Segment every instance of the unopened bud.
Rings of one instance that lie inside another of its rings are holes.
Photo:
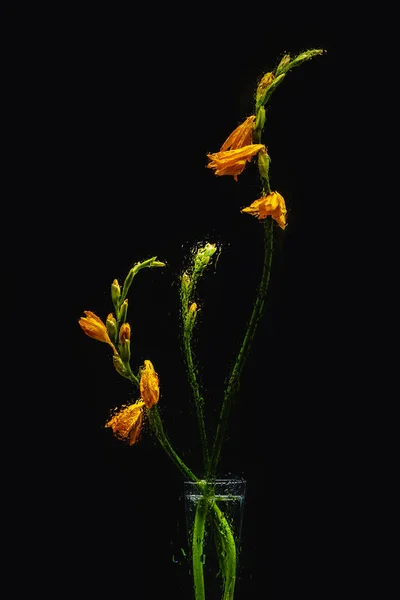
[[[191,281],[190,275],[189,275],[186,270],[182,275],[181,280],[181,285],[182,287],[187,289],[190,287]]]
[[[198,309],[197,305],[194,301],[190,306],[186,318],[185,322],[185,326],[186,334],[190,336],[192,332],[195,322],[197,315]]]
[[[275,75],[277,76],[286,71],[291,59],[290,54],[285,54],[282,58],[276,69]]]
[[[262,105],[257,112],[257,113],[255,125],[255,129],[256,131],[260,131],[264,128],[265,120],[265,109]]]
[[[130,359],[130,346],[131,328],[129,323],[123,323],[120,328],[119,334],[120,350],[120,355],[122,360],[124,364],[129,363]]]
[[[120,357],[114,354],[113,359],[113,364],[115,369],[120,375],[124,377],[128,377],[128,373]]]
[[[189,295],[189,291],[191,287],[192,283],[191,277],[187,271],[182,272],[181,283],[181,291],[184,296],[188,296]]]
[[[113,314],[111,312],[107,317],[106,321],[106,325],[107,331],[112,341],[115,343],[117,338],[117,323],[115,318]]]
[[[204,269],[209,262],[211,258],[216,251],[216,244],[207,243],[204,247],[198,249],[195,257],[194,266],[195,271]]]
[[[128,306],[128,299],[125,299],[121,306],[120,313],[120,319],[119,319],[121,323],[125,323],[126,322]]]
[[[156,261],[152,262],[151,267],[162,267],[166,266],[166,264],[160,261],[154,260]]]
[[[111,295],[112,301],[116,309],[116,312],[119,307],[119,300],[121,293],[121,289],[117,279],[114,279],[114,280],[111,286]]]
[[[295,67],[312,58],[316,56],[321,55],[325,52],[323,49],[312,49],[314,50],[309,50],[302,53],[295,57],[291,62],[289,68],[291,68]]]
[[[122,345],[126,340],[130,340],[131,336],[131,329],[130,324],[125,322],[121,325],[119,333],[119,340]]]
[[[261,149],[258,154],[258,166],[260,174],[260,176],[266,179],[268,179],[269,170],[270,162],[270,158],[268,154],[267,153],[266,149]]]
[[[134,277],[139,269],[138,270],[138,266],[140,266],[140,263],[137,263],[129,272],[124,282],[123,287],[123,291],[124,297],[126,296],[131,285]]]
[[[257,92],[256,101],[256,107],[258,111],[261,106],[265,105],[271,95],[276,88],[283,80],[286,74],[282,72],[279,76],[275,77],[268,86],[263,89],[260,94]]]
[[[130,361],[131,354],[130,349],[130,339],[126,339],[120,344],[119,348],[119,352],[122,362],[126,365],[128,365]]]
[[[185,311],[187,310],[192,282],[190,277],[188,273],[184,272],[181,277],[181,301]]]
[[[204,248],[204,252],[205,256],[210,257],[214,256],[213,255],[216,251],[216,244],[213,244],[207,243]]]
[[[258,86],[256,94],[256,101],[258,102],[261,97],[266,91],[267,89],[271,84],[275,77],[273,72],[267,72],[262,78]]]

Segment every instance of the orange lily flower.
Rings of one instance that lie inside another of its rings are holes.
[[[158,403],[160,394],[158,373],[157,375],[152,364],[150,360],[144,360],[144,367],[141,372],[140,385],[140,390],[141,398],[149,410],[152,406]]]
[[[252,114],[230,134],[221,147],[219,152],[206,155],[212,161],[208,164],[208,168],[215,168],[215,175],[233,175],[236,182],[237,176],[244,170],[246,163],[262,148],[266,146],[259,144],[253,144],[253,134],[254,124],[256,117]]]
[[[206,167],[215,169],[215,174],[220,176],[225,175],[233,175],[236,182],[237,180],[237,176],[242,173],[246,165],[246,162],[250,161],[261,149],[266,147],[262,144],[250,144],[239,148],[206,155],[211,161]]]
[[[240,148],[244,146],[252,144],[253,140],[252,135],[254,124],[256,117],[253,115],[251,115],[230,134],[222,146],[221,145],[220,151],[232,150]]]
[[[106,423],[105,427],[111,427],[115,436],[120,439],[128,442],[130,446],[137,442],[140,434],[143,421],[143,407],[145,404],[143,401],[139,400],[132,405],[124,406]]]
[[[283,196],[277,192],[271,192],[271,193],[256,200],[248,207],[241,210],[241,212],[247,213],[257,217],[260,219],[264,219],[270,215],[278,224],[283,229],[285,229],[287,225],[286,218],[287,211]]]
[[[145,360],[143,369],[141,370],[140,387],[141,398],[131,405],[121,407],[106,424],[105,427],[111,427],[115,436],[122,440],[127,440],[130,446],[138,441],[143,423],[143,406],[150,410],[159,400],[159,379],[150,360]]]
[[[117,354],[117,351],[109,336],[106,326],[100,318],[94,313],[90,311],[84,311],[86,317],[81,317],[79,320],[79,324],[86,335],[92,338],[97,340],[108,344],[112,347],[114,354]]]

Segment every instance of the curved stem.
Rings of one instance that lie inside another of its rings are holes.
[[[154,406],[146,411],[149,419],[150,424],[159,442],[168,455],[184,475],[191,481],[198,482],[199,480],[174,450],[165,433],[160,415],[157,406]]]
[[[131,382],[135,384],[138,389],[140,385],[139,379],[132,373],[132,372],[129,366],[125,365],[125,369],[126,367],[128,371],[128,377],[127,377]]]
[[[223,595],[222,600],[234,600],[234,595],[236,579],[237,559],[236,545],[234,535],[227,519],[215,500],[215,493],[213,487],[206,484],[199,491],[205,495],[200,496],[197,503],[191,541],[192,551],[192,560],[195,600],[204,600],[205,596],[203,564],[207,519],[209,508],[213,513],[213,519],[212,523],[215,529],[216,539],[216,547],[223,583]]]
[[[216,470],[220,457],[221,449],[226,431],[229,414],[234,394],[237,390],[240,376],[250,345],[254,337],[255,332],[263,310],[270,277],[272,261],[273,245],[273,221],[271,217],[267,217],[264,223],[264,256],[263,267],[260,285],[249,323],[226,389],[224,395],[215,439],[212,451],[209,470],[207,477],[215,478]]]
[[[234,600],[234,595],[236,579],[237,557],[235,539],[229,523],[215,501],[212,505],[214,519],[214,523],[219,546],[217,550],[219,557],[220,567],[222,574],[224,587],[224,591],[222,600]]]

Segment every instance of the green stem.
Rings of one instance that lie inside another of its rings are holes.
[[[220,458],[221,449],[226,431],[229,414],[234,394],[237,390],[240,376],[250,345],[252,341],[263,310],[270,277],[273,251],[273,221],[271,217],[267,217],[264,222],[264,256],[263,267],[260,285],[249,323],[240,349],[225,391],[215,438],[211,456],[209,471],[206,478],[215,478],[217,466]]]
[[[139,262],[132,267],[127,276],[124,282],[120,298],[119,299],[119,306],[121,306],[127,296],[129,289],[136,274],[142,269],[150,266],[153,264],[157,257],[152,257],[142,262]]]
[[[215,529],[217,536],[218,544],[217,551],[219,555],[220,568],[222,573],[223,583],[224,587],[223,600],[234,600],[234,595],[236,579],[237,557],[235,539],[231,528],[227,520],[215,501],[212,505]]]
[[[171,459],[188,480],[198,482],[199,480],[174,450],[164,431],[162,420],[157,406],[153,406],[152,408],[147,410],[147,414],[151,427],[155,434],[160,444]]]
[[[192,535],[192,556],[193,578],[195,596],[195,600],[205,600],[204,574],[203,569],[204,543],[206,522],[209,505],[208,497],[200,497],[197,503]]]
[[[214,490],[211,484],[205,484],[199,491],[204,494],[199,499],[197,503],[191,541],[192,551],[192,560],[195,600],[205,600],[204,575],[204,549],[208,511],[210,507],[213,513],[213,525],[215,529],[216,536],[216,547],[223,584],[223,596],[222,600],[234,600],[234,595],[236,579],[237,560],[236,545],[232,530],[225,516],[215,501]]]
[[[184,332],[184,345],[185,357],[187,365],[188,375],[189,382],[193,393],[195,404],[198,423],[202,447],[203,452],[204,468],[205,472],[208,470],[209,455],[206,431],[203,410],[204,401],[202,396],[201,396],[195,370],[190,341],[191,339],[191,335]]]
[[[139,388],[140,383],[139,380],[132,372],[129,365],[126,364],[124,365],[128,372],[128,376],[127,378]]]

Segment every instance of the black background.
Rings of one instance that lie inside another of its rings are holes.
[[[103,10],[33,15],[36,26],[25,39],[21,32],[7,45],[10,60],[15,156],[29,157],[27,169],[14,178],[14,199],[20,185],[35,190],[35,199],[26,209],[24,224],[33,234],[36,270],[32,270],[30,312],[43,339],[35,440],[40,448],[40,459],[29,462],[30,449],[21,461],[33,490],[32,504],[40,508],[35,535],[46,539],[43,555],[34,572],[39,586],[47,587],[49,563],[55,586],[94,595],[191,598],[189,568],[179,549],[186,546],[182,477],[146,428],[139,444],[128,448],[103,427],[111,409],[137,397],[134,389],[113,370],[110,348],[86,337],[77,323],[84,310],[91,310],[104,319],[112,309],[109,288],[114,277],[121,282],[134,262],[156,255],[167,268],[141,271],[130,290],[128,319],[132,327],[132,363],[138,366],[150,357],[160,375],[161,388],[160,408],[171,442],[195,471],[201,469],[194,415],[180,349],[177,281],[194,243],[215,241],[222,249],[216,267],[210,268],[198,290],[201,310],[196,336],[196,355],[200,364],[211,432],[215,426],[223,387],[252,307],[262,262],[262,226],[239,209],[255,200],[259,191],[255,164],[250,164],[236,182],[230,177],[216,177],[207,167],[206,153],[217,151],[230,132],[252,112],[254,92],[261,75],[274,68],[284,52],[294,55],[311,48],[323,48],[327,52],[290,72],[269,102],[264,137],[271,159],[271,186],[284,196],[288,209],[287,231],[276,230],[272,276],[266,310],[244,370],[238,402],[234,405],[219,474],[244,476],[247,486],[238,598],[286,598],[295,591],[306,590],[308,597],[326,597],[334,588],[343,565],[336,549],[343,499],[338,479],[338,437],[346,435],[346,425],[336,432],[343,407],[335,348],[340,322],[336,301],[338,219],[331,219],[338,188],[341,88],[337,84],[342,72],[348,32],[328,12],[311,18],[272,14],[267,8],[240,9],[218,17],[207,5],[187,14],[170,6],[148,15]],[[13,15],[13,23],[29,31],[29,15]],[[31,348],[32,364],[40,351]],[[39,320],[35,300],[42,306]]]

